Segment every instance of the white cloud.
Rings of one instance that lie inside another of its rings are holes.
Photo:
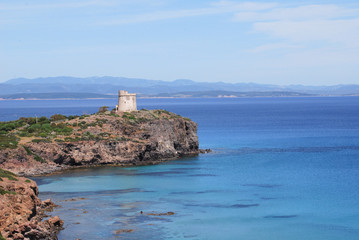
[[[303,5],[292,7],[275,7],[261,11],[242,11],[235,14],[234,20],[241,22],[248,22],[253,25],[251,33],[260,33],[271,37],[271,41],[276,40],[280,42],[268,45],[259,46],[251,50],[253,52],[258,52],[278,49],[280,45],[287,49],[290,46],[300,46],[309,48],[321,48],[330,46],[336,48],[359,48],[359,8],[354,8],[344,7],[339,5],[329,4],[323,4],[321,5]]]
[[[235,2],[222,0],[222,1],[212,3],[212,6],[220,8],[225,8],[230,9],[233,11],[259,11],[263,10],[270,9],[278,5],[277,3],[271,2],[267,3],[251,2],[247,2],[237,3]]]
[[[265,52],[263,51],[280,50],[297,49],[303,48],[303,46],[299,45],[290,44],[284,43],[270,43],[272,44],[267,44],[261,45],[253,49],[248,50],[248,52],[256,53]]]
[[[147,2],[144,0],[112,0],[84,0],[80,1],[65,1],[59,2],[55,1],[47,3],[38,4],[30,3],[19,3],[13,2],[9,4],[0,3],[0,11],[13,11],[34,10],[38,10],[59,9],[74,8],[93,7],[100,6],[107,7],[111,7],[121,5],[128,5],[141,3],[143,4]],[[151,2],[152,5],[157,2]]]
[[[241,21],[249,21],[253,22],[264,21],[274,21],[278,20],[283,21],[291,21],[289,20],[298,21],[315,20],[331,19],[347,17],[358,16],[359,12],[359,9],[350,9],[331,4],[332,5],[306,5],[294,7],[290,7],[285,8],[281,7],[277,8],[272,8],[268,11],[246,11],[240,12],[236,14],[234,20]]]
[[[39,9],[46,9],[55,8],[53,9],[60,8],[78,8],[83,7],[96,5],[100,4],[100,2],[95,0],[93,1],[85,1],[57,3],[41,4],[33,4],[29,3],[23,4],[0,4],[0,11],[16,11],[20,10]]]
[[[253,27],[254,31],[261,32],[281,39],[285,39],[291,42],[299,43],[322,42],[322,44],[343,44],[349,47],[359,46],[359,17],[358,19],[340,20],[322,20],[300,21],[287,21],[265,22],[254,23]]]
[[[273,3],[261,3],[249,2],[237,3],[230,1],[220,1],[212,3],[209,7],[204,8],[186,9],[179,10],[159,11],[141,14],[136,15],[120,16],[114,19],[102,22],[103,24],[108,25],[117,25],[135,23],[148,22],[164,20],[181,18],[198,16],[213,15],[227,13],[234,13],[240,11],[256,11],[273,8],[277,4]]]
[[[112,20],[104,21],[103,24],[108,25],[117,25],[135,23],[148,22],[172,19],[188,17],[197,16],[210,15],[220,13],[224,11],[218,11],[218,9],[214,8],[203,8],[201,9],[176,10],[170,11],[161,11],[149,13],[134,15],[124,16]]]

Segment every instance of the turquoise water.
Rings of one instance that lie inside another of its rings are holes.
[[[41,199],[51,198],[62,207],[55,210],[55,214],[65,220],[65,229],[59,235],[60,239],[178,239],[290,239],[359,239],[359,97],[339,97],[335,98],[260,98],[238,99],[139,99],[139,106],[147,108],[163,108],[191,118],[199,124],[198,134],[201,148],[213,148],[213,153],[171,161],[160,165],[128,168],[110,167],[72,170],[48,177],[35,178],[39,185]],[[10,109],[5,103],[0,102],[0,109],[7,120],[18,114],[52,115],[54,111],[64,113],[84,111],[94,112],[102,105],[110,105],[107,99],[100,103],[93,101],[70,101],[66,102],[24,101]],[[175,212],[170,216],[152,216],[147,213],[158,213]],[[130,229],[134,231],[120,233],[115,231]]]

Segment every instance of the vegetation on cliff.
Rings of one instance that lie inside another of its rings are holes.
[[[23,117],[15,121],[4,122],[0,122],[0,149],[10,148],[13,149],[17,148],[20,143],[22,145],[29,142],[71,142],[76,141],[99,140],[108,139],[112,138],[120,141],[127,140],[132,140],[125,138],[116,136],[116,138],[107,132],[103,132],[94,134],[90,131],[85,130],[92,127],[102,128],[105,123],[109,120],[106,116],[116,117],[118,123],[125,125],[135,126],[141,123],[147,122],[153,120],[166,119],[183,118],[180,116],[165,110],[149,110],[143,109],[137,112],[130,113],[126,112],[120,115],[107,111],[108,106],[100,107],[99,112],[93,115],[71,116],[67,117],[58,113],[48,118],[43,116],[38,118],[30,117],[25,118]],[[26,146],[25,149],[29,155],[34,154]]]
[[[16,179],[16,174],[13,173],[9,171],[4,170],[0,168],[0,181],[3,181],[3,178],[7,178],[9,180],[18,181],[17,177]]]
[[[149,110],[143,109],[139,111],[122,113],[118,114],[114,112],[107,111],[107,107],[101,107],[98,113],[90,115],[74,116],[54,115],[49,118],[44,117],[36,118],[24,118],[14,121],[0,123],[0,167],[10,170],[22,175],[34,175],[36,171],[28,172],[36,166],[38,174],[54,171],[60,167],[101,164],[151,164],[162,160],[179,157],[186,154],[199,154],[197,131],[197,124],[189,119],[164,110]],[[52,166],[40,166],[48,163]],[[47,172],[48,167],[52,168]]]

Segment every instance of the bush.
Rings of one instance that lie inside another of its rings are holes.
[[[0,131],[8,132],[15,129],[16,127],[15,123],[0,123]]]
[[[0,134],[0,149],[3,149],[8,148],[13,149],[17,148],[18,142],[15,136],[9,135]]]
[[[8,191],[4,190],[1,186],[0,189],[0,195],[11,194],[16,195],[16,192],[10,191]],[[3,239],[5,239],[6,240],[6,239],[1,236],[0,237],[1,237],[3,238],[0,238],[0,240]]]
[[[170,113],[166,110],[155,110],[154,113],[159,114],[163,113],[166,114],[170,115]]]
[[[28,147],[24,146],[23,147],[27,153],[28,155],[32,155],[33,153],[32,152]]]
[[[60,123],[56,124],[52,124],[51,126],[53,131],[54,131],[58,134],[68,135],[72,133],[73,129],[67,126],[67,125],[63,123]]]
[[[44,116],[43,116],[38,119],[38,123],[48,123],[51,121],[49,119]]]
[[[40,125],[42,124],[35,124],[31,125],[31,126],[27,128],[27,131],[30,133],[39,132],[42,126]]]
[[[50,123],[46,123],[41,126],[42,129],[40,130],[47,132],[51,132],[52,130],[51,124]]]
[[[31,134],[25,131],[21,132],[18,134],[20,137],[27,137],[31,136]]]
[[[34,118],[29,117],[27,118],[22,117],[17,121],[21,122],[26,123],[30,125],[35,124],[36,123],[36,119]]]
[[[125,112],[122,116],[122,118],[124,118],[130,120],[136,120],[136,118],[133,114]]]
[[[107,106],[101,106],[99,109],[98,113],[103,113],[107,112],[109,107]]]
[[[40,132],[42,133],[38,134],[39,137],[43,137],[44,138],[48,137],[48,134],[44,132]]]
[[[36,143],[45,142],[49,143],[51,141],[47,139],[33,139],[32,142]]]
[[[39,162],[44,163],[46,163],[46,161],[38,155],[34,153],[33,152],[34,159]]]
[[[10,180],[18,181],[18,179],[14,177],[17,177],[15,176],[17,175],[9,171],[4,170],[0,168],[0,177],[3,178],[8,178]]]
[[[78,118],[78,116],[76,115],[71,115],[67,117],[69,118],[67,119],[72,120]]]
[[[58,121],[67,119],[67,117],[63,115],[59,114],[55,114],[50,117],[50,121]]]

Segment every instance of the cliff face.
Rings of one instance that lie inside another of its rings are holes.
[[[107,164],[116,164],[123,165],[131,164],[135,165],[152,164],[160,161],[179,157],[185,155],[191,155],[200,153],[197,132],[197,124],[190,120],[163,110],[157,110],[151,111],[144,110],[121,115],[107,114],[96,114],[80,118],[76,118],[55,123],[65,125],[71,132],[65,136],[58,135],[52,138],[49,137],[30,141],[20,141],[17,149],[6,149],[0,150],[0,166],[23,175],[32,175],[55,171],[72,166]]]
[[[44,211],[51,210],[54,205],[49,199],[43,202],[38,198],[38,189],[36,183],[33,181],[0,169],[0,229],[1,235],[7,239],[39,239],[50,240],[57,239],[56,234],[62,227],[63,223],[57,216],[43,222],[42,219],[45,216]]]

